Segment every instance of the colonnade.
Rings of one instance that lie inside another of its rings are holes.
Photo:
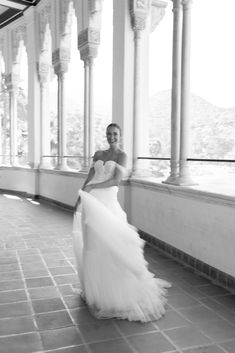
[[[27,10],[23,16],[0,31],[0,50],[6,64],[6,86],[9,93],[10,137],[10,162],[12,166],[17,166],[17,96],[19,77],[17,70],[19,63],[19,49],[21,40],[25,42],[28,57],[29,69],[28,85],[29,89],[28,112],[29,142],[29,164],[31,168],[49,168],[48,159],[43,156],[50,156],[50,145],[49,136],[50,126],[48,98],[48,92],[52,68],[57,77],[58,91],[58,104],[57,108],[58,124],[58,157],[56,169],[67,170],[66,153],[66,75],[70,58],[71,14],[75,10],[78,32],[78,49],[84,65],[84,171],[88,168],[89,161],[94,152],[94,76],[93,69],[99,48],[102,13],[102,2],[108,0],[68,0],[58,1],[41,0],[38,5]],[[160,0],[132,0],[129,5],[126,0],[113,0],[113,113],[112,119],[121,125],[123,132],[123,144],[126,151],[131,157],[132,176],[139,176],[138,157],[143,153],[142,136],[146,133],[145,124],[148,114],[147,108],[148,93],[145,77],[148,72],[148,56],[145,49],[148,48],[148,39],[150,32],[156,28],[159,23],[164,17],[165,9],[168,3]],[[189,144],[190,98],[190,22],[191,0],[173,0],[173,37],[171,137],[171,169],[170,174],[165,183],[180,185],[189,185],[193,183],[189,174],[187,162]],[[48,40],[48,28],[51,35],[51,44]]]

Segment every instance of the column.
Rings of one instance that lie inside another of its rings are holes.
[[[80,52],[80,56],[84,63],[84,160],[83,169],[87,170],[90,162],[94,154],[95,145],[94,136],[94,110],[93,75],[94,59],[97,57],[98,47],[100,43],[100,30],[93,28],[86,28],[79,33],[78,38],[78,48]]]
[[[37,169],[40,164],[40,83],[39,83],[37,66],[38,58],[38,49],[39,45],[38,36],[38,26],[37,28],[38,20],[38,15],[35,7],[31,7],[24,12],[24,17],[26,24],[26,37],[27,39],[26,46],[28,58],[28,107],[27,111],[28,119],[28,162],[29,166],[33,169]],[[37,192],[36,188],[34,192]]]
[[[40,85],[40,117],[41,127],[40,132],[41,130],[40,149],[40,168],[51,168],[51,159],[43,156],[50,156],[51,151],[50,148],[50,114],[49,107],[50,109],[49,102],[49,82],[50,64],[46,63],[38,63],[38,69]]]
[[[181,87],[181,113],[180,146],[179,177],[177,183],[180,185],[193,185],[195,184],[191,178],[189,172],[187,160],[189,152],[189,148],[190,120],[190,55],[191,33],[191,6],[192,0],[182,0],[183,10],[183,20],[182,43],[182,54]]]
[[[6,84],[9,94],[9,110],[10,132],[10,163],[13,167],[14,166],[18,165],[18,152],[17,131],[17,102],[18,92],[19,76],[11,73],[7,75],[6,76]]]
[[[140,80],[142,67],[141,62],[141,48],[142,32],[145,31],[147,18],[150,13],[150,3],[148,0],[142,1],[132,0],[131,5],[130,12],[132,23],[132,28],[134,32],[134,73],[133,112],[133,148],[132,175],[138,175],[138,158],[140,154],[141,127],[141,119],[143,119],[142,108],[142,104],[141,91],[142,93],[141,78]]]
[[[173,184],[177,184],[177,178],[179,174],[180,133],[180,115],[181,93],[181,60],[182,38],[182,9],[181,0],[173,0],[173,42],[172,65],[172,84],[171,107],[171,147],[170,176],[162,183]]]
[[[57,48],[53,53],[52,60],[54,68],[55,74],[57,75],[58,83],[58,99],[57,103],[58,105],[57,111],[58,117],[58,135],[57,139],[58,151],[58,160],[56,169],[64,170],[68,169],[67,162],[65,157],[67,153],[66,128],[66,110],[65,101],[66,103],[65,96],[65,74],[68,69],[68,64],[70,57],[70,52],[68,48]]]
[[[122,129],[122,140],[123,148],[128,156],[128,170],[132,170],[133,137],[133,124],[132,120],[133,114],[133,88],[134,84],[133,77],[134,47],[133,36],[133,32],[130,21],[129,5],[129,1],[123,0],[114,0],[113,3],[113,75],[113,86],[112,90],[113,94],[112,101],[112,118],[114,122],[119,124]]]

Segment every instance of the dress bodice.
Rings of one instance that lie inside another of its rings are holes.
[[[115,161],[109,160],[105,162],[101,160],[98,160],[94,162],[94,164],[95,174],[91,181],[87,184],[98,183],[111,179],[114,174],[115,169],[117,164]]]

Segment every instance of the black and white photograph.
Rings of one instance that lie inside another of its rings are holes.
[[[235,353],[235,40],[235,0],[0,0],[0,353]]]

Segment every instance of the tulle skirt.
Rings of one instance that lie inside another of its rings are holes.
[[[171,285],[166,281],[155,278],[153,274],[148,270],[143,251],[144,242],[139,236],[135,229],[127,223],[126,216],[117,199],[117,186],[103,189],[93,189],[90,194],[83,191],[79,191],[82,201],[82,210],[74,214],[73,236],[75,253],[81,294],[85,299],[92,313],[98,318],[114,318],[127,319],[131,321],[137,321],[146,322],[158,319],[165,313],[166,296],[166,289]]]

